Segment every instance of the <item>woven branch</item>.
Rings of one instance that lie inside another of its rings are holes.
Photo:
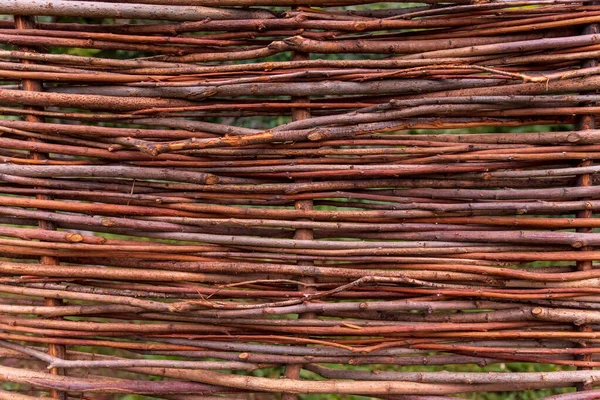
[[[304,394],[364,395],[382,399],[444,400],[471,393],[542,390],[556,400],[597,399],[600,359],[599,220],[600,133],[593,117],[600,111],[600,6],[593,2],[557,0],[472,1],[462,0],[380,3],[369,0],[141,0],[135,1],[5,0],[0,3],[0,203],[0,376],[11,391],[0,391],[0,399],[80,398],[115,399],[125,393],[164,399],[299,399]],[[524,363],[531,373],[504,368],[506,363]],[[428,366],[439,366],[455,372],[434,372]]]

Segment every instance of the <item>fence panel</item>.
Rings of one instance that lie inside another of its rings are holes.
[[[600,133],[593,118],[599,111],[600,6],[593,2],[554,0],[377,2],[369,0],[137,0],[133,2],[73,0],[0,0],[0,252],[0,375],[5,383],[0,399],[128,399],[127,394],[159,399],[236,398],[326,399],[330,395],[413,400],[504,397],[515,391],[520,398],[596,399],[600,306],[598,233]]]

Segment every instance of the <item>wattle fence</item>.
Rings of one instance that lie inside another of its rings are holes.
[[[360,395],[378,399],[437,400],[456,398],[507,398],[509,392],[536,390],[514,398],[597,399],[600,361],[600,270],[595,262],[600,256],[599,181],[600,132],[594,129],[600,85],[600,4],[567,0],[423,0],[413,3],[347,0],[139,0],[135,1],[0,0],[0,282],[0,399],[238,399],[324,399]]]

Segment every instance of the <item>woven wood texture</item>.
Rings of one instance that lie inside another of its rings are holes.
[[[426,0],[416,3],[339,0],[143,0],[132,1],[0,0],[0,378],[5,384],[0,399],[275,399],[365,399],[443,400],[458,397],[496,399],[511,395],[571,400],[598,399],[600,298],[599,244],[600,170],[600,135],[593,115],[599,112],[600,4],[568,0]]]

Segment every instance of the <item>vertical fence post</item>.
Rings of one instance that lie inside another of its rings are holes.
[[[292,108],[291,114],[293,122],[310,118],[310,109],[298,107],[300,108]],[[293,379],[298,379],[300,375],[301,364],[287,364],[285,371],[285,377]],[[313,229],[296,229],[294,235],[294,239],[301,240],[314,240]],[[297,200],[295,203],[295,209],[302,210],[313,210],[313,200]],[[291,61],[301,61],[310,59],[310,53],[295,51],[292,52]],[[291,103],[295,102],[306,103],[310,102],[310,97],[292,96]],[[315,291],[314,287],[309,286],[299,285],[298,289],[305,293],[311,293]],[[299,319],[312,319],[316,317],[316,313],[304,313],[299,315]],[[298,398],[295,394],[286,393],[282,395],[282,400],[294,400]],[[310,266],[314,265],[314,261],[306,261],[298,260],[296,265],[303,266]],[[314,278],[302,278],[302,282],[310,284],[315,282]],[[291,10],[298,10],[300,6],[296,6]],[[308,180],[295,180],[305,182]]]
[[[36,28],[36,22],[35,17],[14,15],[15,29],[20,30]],[[21,79],[22,91],[39,92],[43,91],[43,85],[42,81],[34,79]],[[60,358],[66,358],[66,349],[64,345],[52,344],[48,344],[48,353],[53,356]],[[50,268],[55,265],[59,265],[59,258],[50,256],[40,256],[40,264],[44,265]],[[52,222],[45,220],[38,220],[38,225],[40,229],[47,230],[57,230]],[[62,299],[46,298],[44,301],[45,305],[54,307],[63,305]],[[51,395],[53,399],[67,400],[67,393],[56,390],[51,390]],[[30,151],[29,154],[30,159],[37,160],[43,160],[47,158],[47,154],[34,151]],[[24,117],[26,121],[35,123],[44,122],[44,118],[36,115],[29,114]],[[60,368],[53,368],[50,372],[55,375],[64,375],[64,370]],[[28,51],[35,52],[37,49],[26,47],[20,47],[20,51]],[[37,194],[35,199],[51,199],[47,195]],[[21,63],[26,64],[32,63],[28,60],[21,60]],[[29,138],[30,141],[38,141],[34,138]],[[36,107],[25,107],[29,109],[33,109]]]
[[[595,129],[595,116],[592,114],[587,114],[583,115],[579,115],[577,119],[577,130],[584,130]],[[584,174],[577,177],[577,186],[593,186],[593,174]],[[597,34],[600,32],[600,24],[591,24],[584,27],[582,35]],[[576,265],[578,271],[587,271],[593,269],[593,262],[586,260],[584,261],[577,261]],[[576,218],[592,218],[593,212],[591,209],[577,211]],[[582,68],[596,67],[598,64],[598,59],[586,59],[581,64]],[[592,390],[592,383],[582,382],[576,385],[577,391]],[[592,361],[592,354],[588,353],[577,357],[582,361]],[[592,160],[583,160],[577,165],[581,167],[591,166],[593,164]],[[593,332],[592,325],[583,325],[578,328],[584,332]],[[576,229],[577,232],[584,233],[591,233],[593,228],[585,227]],[[590,251],[594,249],[590,246],[582,246],[581,251]],[[580,345],[583,347],[588,347],[589,343],[584,342]],[[587,367],[580,367],[577,369],[594,369]]]

